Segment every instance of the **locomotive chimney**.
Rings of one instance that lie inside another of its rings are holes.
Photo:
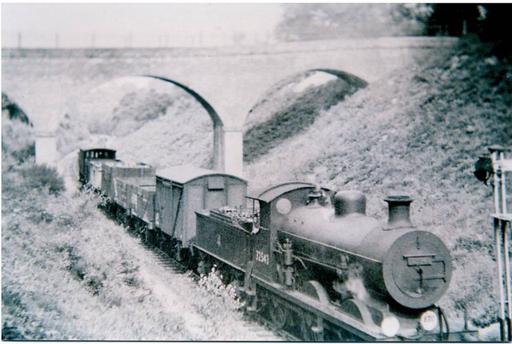
[[[366,198],[364,194],[358,191],[354,191],[340,191],[336,193],[334,200],[335,216],[338,217],[342,217],[352,213],[359,213],[364,215],[366,212]]]
[[[413,200],[411,197],[403,195],[390,195],[384,199],[388,204],[389,214],[388,221],[388,225],[386,229],[393,229],[409,227],[413,226],[410,220],[410,204]]]

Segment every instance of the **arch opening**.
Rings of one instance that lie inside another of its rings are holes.
[[[152,75],[141,75],[115,78],[97,85],[79,98],[74,99],[68,103],[68,112],[61,121],[57,134],[61,153],[66,154],[70,153],[79,146],[88,145],[106,146],[119,150],[121,159],[129,161],[143,161],[151,164],[158,168],[188,163],[207,168],[222,169],[223,158],[222,153],[222,135],[223,123],[216,111],[202,96],[188,87],[174,80]]]
[[[348,96],[369,85],[366,81],[352,74],[339,70],[327,68],[314,68],[291,76],[278,82],[265,93],[250,111],[244,126],[243,154],[244,162],[251,163],[285,140],[301,133],[311,126],[319,114],[342,101]]]
[[[143,76],[170,83],[184,90],[200,103],[210,116],[213,123],[213,145],[212,168],[222,171],[224,170],[224,153],[223,130],[223,123],[220,117],[214,108],[203,97],[193,90],[183,84],[171,79],[159,76],[151,75],[145,75]]]

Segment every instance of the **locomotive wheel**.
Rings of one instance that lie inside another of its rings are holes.
[[[298,317],[300,317],[299,324],[301,336],[303,340],[308,341],[324,341],[324,336],[323,319],[316,315],[308,312],[305,312]]]
[[[146,227],[145,226],[144,235],[145,243],[149,245],[150,246],[152,246],[155,241],[155,230],[150,230]]]
[[[320,341],[324,340],[323,320],[316,315],[308,312],[305,312],[300,315],[299,325],[302,338],[307,341]],[[318,301],[323,305],[327,305],[330,303],[328,294],[324,287],[316,280],[310,280],[303,283],[300,290],[301,292]]]
[[[347,313],[354,318],[362,322],[367,325],[373,325],[372,317],[370,311],[366,305],[362,301],[355,299],[348,299],[343,302],[340,307],[343,311]]]
[[[270,319],[274,327],[279,330],[283,328],[287,323],[289,316],[288,310],[284,304],[271,298],[270,305],[268,310]]]
[[[329,297],[326,290],[325,289],[318,281],[314,280],[309,280],[303,284],[301,288],[301,292],[313,298],[318,301],[323,305],[328,305],[329,303]]]
[[[301,317],[300,324],[300,330],[302,339],[306,341],[313,341],[315,340],[313,331],[312,330],[313,325],[314,327],[315,320],[313,315],[308,313],[304,313]]]

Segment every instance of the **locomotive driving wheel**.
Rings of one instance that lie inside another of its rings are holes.
[[[301,334],[304,340],[309,341],[320,341],[324,340],[324,332],[323,319],[319,316],[313,313],[305,312],[301,315],[300,328]],[[328,305],[330,301],[327,293],[323,286],[318,281],[310,280],[302,284],[301,292],[318,301],[323,305]]]
[[[328,305],[329,303],[329,297],[326,290],[325,289],[318,281],[314,280],[310,280],[308,281],[303,283],[303,284],[300,291],[305,294],[312,298],[313,298],[318,301],[323,305]]]
[[[315,340],[313,330],[312,332],[312,327],[313,327],[315,323],[315,319],[314,315],[309,313],[310,312],[306,312],[302,314],[299,325],[302,339],[306,341],[313,341]]]
[[[269,304],[270,307],[268,309],[270,319],[274,327],[279,330],[284,328],[288,321],[289,315],[288,309],[286,308],[285,304],[271,297]]]

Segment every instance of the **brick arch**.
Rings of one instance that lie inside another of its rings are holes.
[[[326,68],[314,68],[316,69],[311,69],[304,71],[307,72],[311,72],[309,71],[317,72],[321,72],[333,75],[348,82],[357,86],[360,88],[366,87],[369,83],[353,74],[341,70]]]

